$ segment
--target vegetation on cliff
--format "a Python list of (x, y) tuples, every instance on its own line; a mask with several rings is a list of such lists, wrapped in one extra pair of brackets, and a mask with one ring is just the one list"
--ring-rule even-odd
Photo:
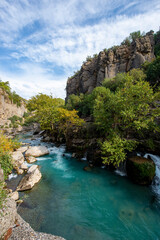
[(110, 79), (104, 79), (103, 86), (95, 88), (91, 94), (77, 96), (71, 95), (68, 100), (66, 108), (79, 110), (79, 114), (84, 117), (92, 115), (95, 124), (100, 131), (104, 133), (104, 139), (100, 144), (104, 163), (107, 164), (120, 165), (118, 164), (126, 159), (126, 152), (134, 150), (139, 142), (147, 137), (152, 133), (158, 133), (160, 130), (157, 119), (160, 115), (160, 109), (158, 99), (160, 99), (160, 93), (158, 90), (154, 92), (150, 84), (146, 80), (146, 76), (142, 70), (138, 69), (134, 69), (129, 72), (117, 74), (116, 78)]
[(0, 88), (5, 92), (8, 94), (9, 98), (10, 99), (12, 103), (17, 105), (17, 107), (20, 107), (22, 103), (22, 100), (24, 103), (24, 99), (17, 94), (16, 93), (15, 91), (11, 91), (11, 89), (8, 81), (4, 82), (1, 80), (0, 81)]

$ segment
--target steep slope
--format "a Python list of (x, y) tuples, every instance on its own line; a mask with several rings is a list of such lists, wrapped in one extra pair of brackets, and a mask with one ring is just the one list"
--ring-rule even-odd
[(13, 104), (9, 97), (9, 96), (5, 91), (0, 88), (0, 126), (7, 124), (7, 125), (11, 122), (7, 119), (15, 115), (19, 117), (23, 117), (25, 110), (26, 112), (25, 105), (25, 104), (22, 100), (21, 106), (18, 107), (16, 104)]
[(72, 77), (68, 78), (66, 89), (66, 95), (67, 97), (72, 94), (87, 93), (91, 93), (94, 88), (101, 85), (102, 81), (106, 78), (110, 78), (115, 77), (117, 73), (122, 72), (127, 72), (134, 68), (138, 68), (146, 61), (150, 61), (154, 59), (154, 33), (155, 32), (151, 31), (144, 36), (133, 41), (130, 46), (124, 45), (117, 46), (112, 48), (107, 51), (101, 51), (98, 56), (88, 60), (88, 61), (83, 64), (79, 72)]

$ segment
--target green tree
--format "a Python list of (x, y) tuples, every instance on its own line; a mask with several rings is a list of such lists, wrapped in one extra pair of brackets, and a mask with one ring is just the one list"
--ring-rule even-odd
[[(131, 72), (123, 75), (124, 79), (123, 84), (112, 91), (108, 87), (105, 91), (103, 88), (103, 94), (98, 94), (95, 100), (94, 109), (93, 113), (96, 125), (100, 129), (106, 133), (106, 139), (102, 145), (102, 152), (106, 153), (107, 159), (104, 155), (105, 162), (119, 164), (118, 157), (122, 162), (125, 158), (125, 151), (133, 149), (136, 145), (135, 146), (135, 141), (131, 141), (134, 135), (141, 136), (147, 132), (155, 131), (159, 131), (158, 123), (154, 120), (160, 115), (160, 111), (157, 102), (158, 94), (154, 94), (153, 90), (150, 86), (149, 83), (143, 80), (144, 76), (139, 70), (135, 70)], [(122, 150), (120, 151), (121, 157), (118, 155), (114, 157), (114, 153), (112, 158), (108, 157), (111, 153), (109, 152), (117, 152), (118, 146), (122, 146)], [(121, 144), (116, 146), (117, 141)]]

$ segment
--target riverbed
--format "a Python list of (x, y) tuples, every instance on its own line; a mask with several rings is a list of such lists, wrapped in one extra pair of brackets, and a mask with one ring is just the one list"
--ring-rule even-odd
[[(82, 170), (87, 164), (86, 160), (78, 161), (71, 157), (70, 153), (65, 152), (65, 146), (58, 147), (48, 144), (50, 154), (46, 156), (40, 157), (36, 163), (39, 165), (43, 178), (32, 190), (21, 193), (21, 197), (24, 199), (24, 203), (17, 209), (20, 214), (35, 230), (61, 236), (69, 240), (142, 240), (160, 240), (160, 196), (159, 175), (155, 179), (155, 184), (149, 187), (136, 185), (129, 181), (126, 176), (121, 176), (116, 173), (100, 168), (94, 168), (89, 171)], [(38, 144), (37, 140), (31, 144)], [(156, 174), (159, 174), (158, 167)]]

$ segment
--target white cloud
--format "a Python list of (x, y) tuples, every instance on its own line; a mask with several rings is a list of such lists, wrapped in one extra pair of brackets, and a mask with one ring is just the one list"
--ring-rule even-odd
[[(17, 60), (17, 66), (21, 71), (21, 75), (14, 72), (12, 73), (1, 67), (0, 76), (5, 81), (9, 80), (13, 89), (26, 98), (36, 93), (41, 92), (51, 93), (50, 91), (58, 97), (65, 97), (64, 89), (68, 76), (72, 75), (73, 71), (79, 68), (88, 55), (92, 55), (106, 48), (119, 44), (131, 32), (139, 30), (147, 32), (152, 29), (156, 31), (159, 30), (160, 14), (160, 4), (158, 0), (150, 1), (143, 1), (137, 0), (133, 1), (123, 0), (115, 0), (111, 1), (107, 0), (88, 1), (82, 0), (55, 1), (49, 0), (34, 1), (28, 0), (18, 0), (13, 3), (6, 0), (0, 1), (0, 41), (4, 48), (12, 51), (12, 54), (3, 58), (10, 57), (12, 65), (12, 59)], [(136, 15), (127, 16), (125, 10), (129, 11), (133, 9)], [(56, 70), (57, 66), (62, 69), (63, 75), (56, 74)], [(35, 21), (39, 21), (39, 29), (34, 25)], [(25, 34), (24, 28), (27, 28), (31, 31)], [(25, 64), (24, 58), (28, 59)], [(114, 16), (114, 11), (118, 12)], [(23, 65), (21, 60), (23, 57)]]
[(4, 72), (1, 68), (0, 71), (0, 78), (4, 81), (9, 81), (10, 83), (11, 88), (15, 91), (21, 96), (27, 99), (36, 94), (41, 93), (52, 94), (54, 98), (55, 97), (60, 97), (64, 99), (65, 98), (65, 94), (66, 80), (67, 76), (62, 76), (61, 78), (47, 73), (41, 66), (36, 65), (28, 63), (24, 64), (22, 64), (19, 66), (22, 71), (23, 69), (23, 74), (10, 73)]

